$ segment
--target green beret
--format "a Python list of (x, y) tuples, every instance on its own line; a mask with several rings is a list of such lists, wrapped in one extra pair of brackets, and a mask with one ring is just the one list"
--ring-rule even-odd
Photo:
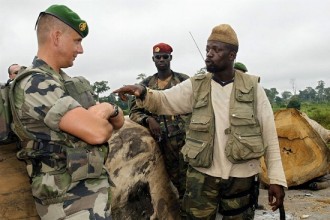
[(48, 14), (53, 16), (57, 18), (78, 32), (79, 35), (84, 38), (88, 35), (88, 31), (89, 31), (86, 21), (82, 20), (77, 13), (73, 12), (71, 9), (64, 5), (52, 5), (43, 12), (41, 12), (39, 16), (43, 14)]
[(248, 71), (246, 67), (243, 63), (237, 62), (234, 64), (234, 68), (238, 70), (240, 70), (244, 72), (247, 72)]

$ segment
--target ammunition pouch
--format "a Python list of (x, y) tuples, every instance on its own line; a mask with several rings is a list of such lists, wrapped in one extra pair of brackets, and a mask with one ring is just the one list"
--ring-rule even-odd
[(102, 147), (93, 147), (89, 148), (66, 148), (67, 169), (72, 178), (72, 182), (78, 181), (84, 179), (93, 178), (97, 178), (101, 175), (105, 157), (106, 152), (104, 152)]
[(73, 77), (63, 83), (70, 96), (74, 98), (77, 101), (86, 109), (96, 104), (94, 97), (94, 93), (92, 88), (88, 80), (81, 76), (77, 76), (79, 77)]

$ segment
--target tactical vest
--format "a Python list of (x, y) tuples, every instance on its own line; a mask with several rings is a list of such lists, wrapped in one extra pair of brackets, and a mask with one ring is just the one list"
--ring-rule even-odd
[[(228, 159), (233, 163), (242, 163), (248, 160), (260, 158), (264, 154), (265, 148), (262, 139), (260, 127), (257, 117), (257, 108), (256, 104), (258, 77), (246, 74), (236, 70), (233, 88), (230, 99), (229, 113), (230, 127), (224, 131), (228, 136), (228, 140), (225, 147), (225, 153)], [(215, 121), (211, 97), (211, 84), (212, 74), (208, 73), (195, 76), (191, 78), (194, 101), (191, 121), (186, 134), (186, 143), (182, 150), (185, 159), (191, 166), (207, 168), (211, 166), (213, 158), (215, 127)]]
[(17, 153), (17, 157), (28, 162), (27, 168), (30, 176), (37, 175), (40, 170), (41, 163), (45, 164), (50, 167), (51, 173), (55, 173), (65, 167), (72, 177), (72, 181), (77, 181), (88, 178), (98, 178), (101, 174), (103, 165), (107, 155), (108, 149), (107, 144), (96, 146), (87, 145), (86, 147), (78, 147), (68, 146), (50, 141), (37, 140), (33, 135), (26, 130), (19, 117), (15, 107), (14, 96), (14, 90), (18, 81), (33, 73), (39, 73), (44, 74), (59, 82), (70, 96), (80, 103), (84, 108), (88, 109), (90, 106), (95, 105), (94, 94), (89, 82), (83, 77), (73, 77), (63, 82), (60, 82), (44, 69), (40, 68), (33, 69), (29, 67), (15, 78), (12, 84), (9, 96), (13, 117), (13, 122), (12, 127), (14, 131), (20, 139), (22, 143), (22, 149)]

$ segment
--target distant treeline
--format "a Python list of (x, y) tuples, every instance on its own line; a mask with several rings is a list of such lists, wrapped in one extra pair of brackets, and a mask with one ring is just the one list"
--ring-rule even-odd
[[(318, 119), (315, 121), (321, 122), (323, 111), (326, 116), (327, 112), (324, 110), (318, 115), (312, 114), (314, 106), (323, 106), (323, 109), (328, 109), (330, 113), (330, 87), (325, 87), (324, 81), (320, 80), (315, 88), (310, 87), (306, 87), (306, 89), (297, 91), (296, 93), (295, 88), (292, 92), (290, 91), (284, 91), (280, 95), (276, 88), (264, 89), (269, 100), (272, 106), (274, 111), (281, 109), (290, 107), (299, 109), (306, 112), (306, 114), (312, 115), (313, 120)], [(96, 99), (101, 102), (107, 102), (114, 103), (121, 107), (126, 115), (129, 114), (129, 107), (132, 97), (129, 97), (129, 102), (124, 102), (120, 100), (116, 94), (111, 93), (108, 95), (102, 96), (102, 94), (110, 90), (110, 88), (108, 85), (108, 81), (100, 81), (96, 82), (92, 85), (94, 90), (95, 96)], [(136, 80), (140, 81), (147, 76), (144, 74), (139, 74)], [(309, 106), (307, 109), (301, 109), (305, 106)], [(330, 120), (329, 125), (328, 129), (330, 129)], [(293, 89), (295, 87), (293, 82)], [(329, 106), (329, 109), (326, 107)], [(318, 110), (319, 112), (322, 110)]]
[(279, 94), (276, 88), (264, 89), (271, 104), (273, 105), (275, 104), (279, 106), (287, 105), (290, 101), (294, 100), (302, 102), (317, 103), (330, 103), (330, 87), (325, 87), (325, 82), (321, 80), (320, 80), (315, 88), (310, 87), (306, 87), (304, 90), (299, 90), (299, 92), (297, 92), (293, 88), (293, 92), (289, 91), (285, 91), (280, 94), (282, 96), (279, 96)]

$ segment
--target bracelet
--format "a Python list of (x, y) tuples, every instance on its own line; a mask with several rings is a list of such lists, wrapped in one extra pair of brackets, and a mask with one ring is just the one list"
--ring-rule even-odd
[(119, 107), (118, 106), (114, 104), (113, 107), (114, 107), (114, 111), (110, 116), (110, 118), (114, 118), (114, 117), (118, 116), (119, 112)]

